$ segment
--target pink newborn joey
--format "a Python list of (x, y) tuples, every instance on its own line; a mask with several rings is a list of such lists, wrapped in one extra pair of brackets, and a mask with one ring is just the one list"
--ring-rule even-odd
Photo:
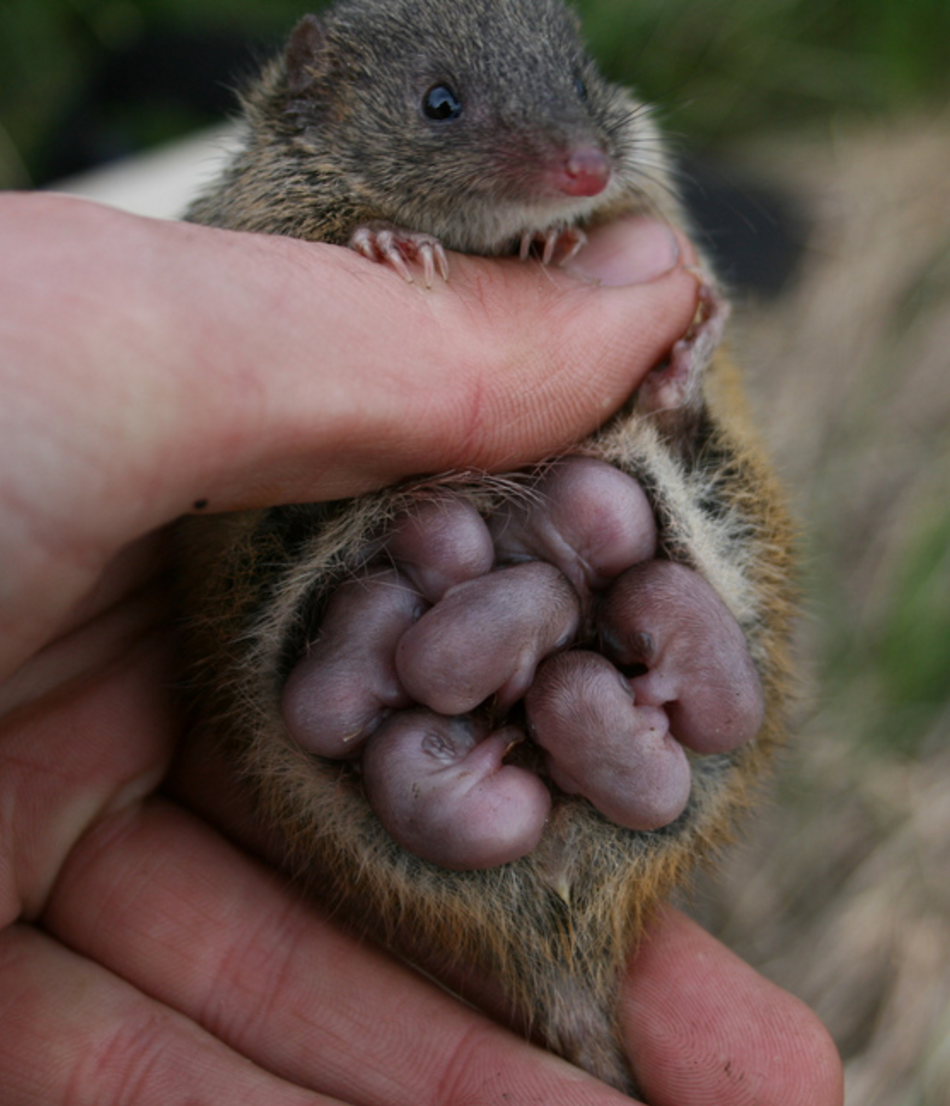
[(533, 851), (540, 839), (552, 803), (548, 789), (539, 777), (527, 769), (502, 762), (508, 748), (524, 739), (522, 732), (511, 726), (489, 734), (486, 726), (468, 716), (449, 718), (422, 710), (402, 711), (384, 724), (368, 743), (362, 762), (364, 784), (369, 801), (380, 822), (404, 848), (423, 859), (448, 868), (468, 869), (494, 867)]

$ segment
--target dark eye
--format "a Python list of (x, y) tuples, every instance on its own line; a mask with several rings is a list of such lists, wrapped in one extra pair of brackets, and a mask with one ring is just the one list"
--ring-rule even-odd
[(587, 99), (587, 88), (585, 83), (580, 76), (575, 76), (574, 81), (574, 85), (578, 96), (582, 101)]
[(424, 114), (430, 119), (440, 121), (453, 120), (458, 118), (462, 113), (462, 103), (450, 87), (441, 84), (432, 87), (425, 94), (422, 104)]

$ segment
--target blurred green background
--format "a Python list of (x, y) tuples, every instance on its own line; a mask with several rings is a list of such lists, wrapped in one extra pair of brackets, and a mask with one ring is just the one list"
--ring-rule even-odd
[[(950, 81), (950, 4), (945, 0), (590, 0), (580, 3), (590, 44), (608, 74), (638, 87), (646, 98), (663, 106), (667, 125), (694, 150), (763, 127), (773, 128), (839, 113), (894, 112), (946, 92)], [(267, 50), (278, 43), (304, 9), (304, 0), (4, 0), (0, 7), (0, 188), (39, 185), (219, 119), (232, 103), (230, 90)]]
[[(803, 647), (815, 680), (804, 727), (782, 767), (780, 802), (767, 807), (706, 896), (707, 921), (748, 959), (819, 1010), (843, 1051), (854, 1106), (950, 1106), (950, 894), (950, 328), (950, 0), (578, 0), (590, 45), (605, 71), (656, 104), (676, 147), (694, 154), (682, 178), (695, 214), (739, 309), (733, 333), (766, 431), (802, 518), (803, 590), (808, 598)], [(0, 0), (0, 188), (40, 186), (222, 119), (234, 106), (232, 90), (289, 31), (306, 0)]]

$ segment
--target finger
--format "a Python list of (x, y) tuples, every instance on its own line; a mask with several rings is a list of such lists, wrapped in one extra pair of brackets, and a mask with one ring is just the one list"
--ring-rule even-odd
[(628, 1039), (633, 1067), (644, 1095), (655, 1106), (840, 1106), (844, 1094), (840, 1060), (826, 1029), (802, 1003), (756, 973), (686, 917), (667, 907), (659, 912), (631, 966), (622, 1003), (622, 1022)]
[[(135, 604), (123, 612), (73, 635), (24, 672), (14, 688), (22, 702), (0, 725), (0, 926), (39, 913), (65, 859), (75, 844), (106, 812), (124, 809), (154, 789), (167, 770), (181, 722), (167, 694), (171, 679), (168, 641), (156, 633), (134, 640), (143, 630), (140, 620), (154, 614), (150, 601), (144, 612)], [(98, 662), (104, 667), (90, 674), (87, 666)], [(110, 652), (122, 649), (119, 660)]]
[(137, 1106), (164, 1106), (184, 1102), (198, 1106), (222, 1103), (239, 1106), (334, 1106), (330, 1099), (305, 1091), (264, 1071), (232, 1051), (191, 1022), (102, 969), (27, 927), (10, 927), (0, 935), (0, 1069), (3, 1073), (2, 1102), (7, 1106), (117, 1106), (134, 1101)]
[(277, 881), (204, 826), (169, 805), (155, 802), (136, 816), (119, 816), (86, 837), (71, 857), (44, 916), (44, 925), (64, 942), (200, 1024), (234, 1050), (284, 1078), (356, 1104), (397, 1106), (502, 1101), (514, 1106), (542, 1101), (591, 1106), (620, 1106), (630, 1100), (560, 1060), (527, 1045), (376, 950), (341, 933)]

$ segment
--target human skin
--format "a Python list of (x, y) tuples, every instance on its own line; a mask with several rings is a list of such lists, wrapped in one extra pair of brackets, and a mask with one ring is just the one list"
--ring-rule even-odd
[[(453, 257), (450, 284), (428, 292), (339, 248), (144, 220), (55, 195), (5, 195), (0, 200), (0, 813), (0, 1079), (6, 1103), (308, 1103), (617, 1102), (627, 1099), (468, 1009), (387, 956), (341, 932), (267, 867), (268, 852), (215, 753), (179, 742), (184, 728), (170, 690), (175, 669), (164, 533), (180, 513), (351, 495), (414, 474), (460, 466), (506, 470), (565, 448), (604, 420), (687, 327), (695, 307), (696, 281), (670, 251), (667, 233), (635, 223), (601, 232), (584, 263), (614, 286), (509, 262)], [(830, 1106), (841, 1101), (841, 1066), (816, 1018), (673, 910), (663, 909), (631, 964), (622, 1011), (631, 1056), (647, 1101), (655, 1106), (752, 1102)]]

